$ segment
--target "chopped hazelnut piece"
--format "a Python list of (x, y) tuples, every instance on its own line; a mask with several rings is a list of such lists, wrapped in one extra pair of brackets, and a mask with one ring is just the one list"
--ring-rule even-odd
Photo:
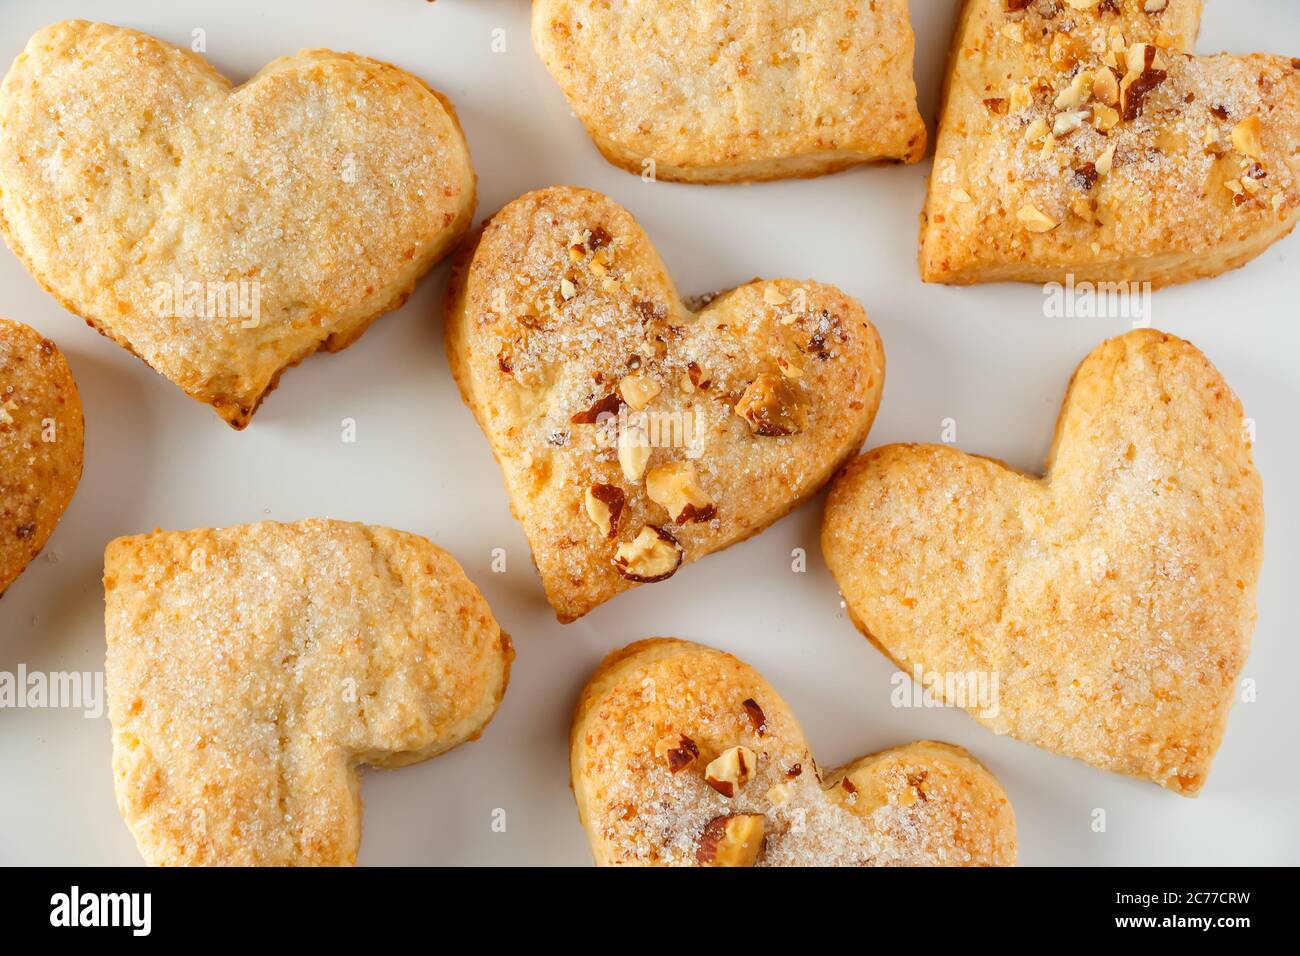
[(619, 431), (617, 453), (619, 463), (625, 477), (629, 482), (636, 483), (640, 481), (645, 472), (651, 453), (649, 438), (645, 430), (638, 425), (629, 424)]
[(1098, 6), (1099, 0), (1064, 0), (1072, 9), (1079, 10), (1087, 10)]
[(570, 422), (577, 424), (598, 424), (616, 414), (619, 410), (621, 403), (620, 397), (615, 393), (611, 393), (599, 400), (586, 410), (575, 414), (571, 417)]
[(631, 542), (622, 543), (617, 547), (614, 558), (614, 565), (623, 577), (638, 583), (652, 583), (664, 580), (673, 575), (683, 561), (683, 550), (675, 538), (665, 530), (646, 524)]
[(646, 475), (646, 490), (649, 498), (666, 509), (673, 523), (697, 522), (711, 520), (716, 514), (716, 508), (700, 485), (694, 464), (688, 461), (677, 461), (653, 469)]
[(711, 383), (711, 376), (696, 362), (693, 361), (687, 364), (687, 373), (692, 384), (698, 389), (703, 390), (708, 388)]
[(726, 797), (732, 798), (750, 781), (757, 767), (757, 759), (753, 751), (742, 745), (729, 748), (708, 764), (705, 770), (705, 780), (716, 791)]
[(619, 385), (619, 393), (625, 402), (632, 408), (639, 411), (648, 406), (661, 391), (662, 387), (654, 377), (647, 373), (634, 373), (623, 378)]
[(745, 867), (755, 865), (763, 849), (765, 820), (762, 814), (744, 813), (716, 817), (705, 826), (697, 843), (696, 859), (701, 865), (717, 867)]
[(666, 761), (671, 773), (676, 774), (695, 763), (699, 756), (699, 749), (692, 739), (684, 735), (678, 734), (661, 740), (656, 748), (656, 753)]
[(621, 488), (608, 484), (595, 484), (587, 489), (584, 496), (584, 504), (586, 513), (602, 534), (609, 538), (616, 537), (619, 519), (625, 503), (625, 494)]
[(567, 278), (561, 279), (560, 289), (562, 298), (567, 301), (575, 297), (577, 291), (573, 282)]
[(776, 362), (778, 368), (786, 378), (795, 379), (801, 378), (804, 373), (803, 368), (787, 353), (783, 352), (777, 355)]
[(1114, 107), (1119, 101), (1119, 82), (1114, 73), (1108, 68), (1097, 71), (1093, 79), (1092, 91), (1094, 96), (1100, 103)]
[(795, 388), (782, 375), (764, 372), (750, 384), (734, 407), (735, 413), (747, 422), (754, 434), (767, 437), (787, 436), (799, 433), (806, 425), (807, 416)]
[(1238, 152), (1257, 160), (1263, 159), (1262, 124), (1258, 116), (1252, 116), (1234, 125), (1231, 134), (1233, 146)]
[(1059, 224), (1043, 213), (1035, 205), (1027, 204), (1017, 212), (1017, 219), (1024, 224), (1029, 231), (1035, 233), (1046, 233), (1052, 231)]
[(1141, 114), (1144, 101), (1148, 94), (1167, 79), (1167, 72), (1154, 67), (1156, 47), (1136, 42), (1129, 49), (1126, 55), (1127, 72), (1120, 86), (1120, 110), (1122, 118), (1126, 121), (1131, 121)]
[(775, 285), (767, 285), (764, 290), (763, 298), (765, 303), (771, 305), (781, 305), (785, 304), (789, 301), (779, 290)]
[(766, 718), (764, 713), (757, 701), (752, 698), (748, 698), (741, 703), (746, 713), (756, 734), (761, 737), (765, 735), (767, 730)]
[(1109, 174), (1113, 169), (1116, 145), (1112, 143), (1098, 158), (1095, 163), (1095, 168), (1098, 174), (1103, 176)]
[(1089, 115), (1086, 111), (1078, 110), (1058, 114), (1055, 119), (1052, 131), (1055, 136), (1061, 137), (1081, 128)]
[(1028, 143), (1033, 144), (1042, 141), (1048, 136), (1051, 131), (1051, 126), (1041, 117), (1032, 122), (1026, 130), (1025, 138)]
[(1166, 9), (1168, 0), (1145, 0), (1144, 7), (1144, 11), (1150, 14), (1160, 12)]
[(1108, 106), (1099, 103), (1093, 109), (1093, 124), (1096, 129), (1105, 132), (1112, 130), (1120, 121), (1120, 115), (1118, 111)]
[(1000, 32), (1004, 37), (1013, 42), (1020, 43), (1024, 43), (1024, 36), (1023, 25), (1018, 22), (1005, 24)]
[(1070, 85), (1057, 96), (1054, 102), (1055, 107), (1059, 110), (1075, 110), (1088, 101), (1092, 94), (1094, 78), (1091, 72), (1084, 70), (1076, 74)]

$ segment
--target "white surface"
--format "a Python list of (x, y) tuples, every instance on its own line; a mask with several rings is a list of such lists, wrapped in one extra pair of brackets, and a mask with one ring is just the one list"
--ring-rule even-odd
[[(1153, 324), (1194, 341), (1222, 371), (1258, 425), (1256, 460), (1267, 490), (1267, 543), (1254, 648), (1243, 674), (1258, 683), (1258, 702), (1237, 705), (1204, 794), (1193, 801), (989, 733), (960, 711), (891, 708), (891, 666), (847, 622), (817, 546), (820, 498), (752, 540), (685, 570), (671, 581), (623, 595), (572, 626), (554, 623), (485, 440), (457, 395), (443, 354), (439, 315), (445, 265), (342, 355), (314, 357), (286, 375), (245, 433), (237, 433), (123, 350), (95, 334), (44, 294), (8, 250), (0, 251), (0, 314), (30, 323), (57, 341), (72, 365), (86, 408), (87, 462), (80, 490), (50, 544), (0, 601), (0, 671), (100, 670), (103, 663), (101, 564), (104, 543), (120, 534), (327, 515), (425, 534), (457, 556), (515, 640), (518, 656), (504, 705), (480, 741), (418, 767), (366, 775), (362, 864), (585, 864), (591, 861), (567, 784), (567, 723), (576, 695), (603, 653), (643, 636), (676, 635), (729, 649), (762, 671), (798, 713), (823, 767), (915, 738), (937, 738), (965, 745), (998, 775), (1016, 807), (1022, 864), (1300, 863), (1300, 770), (1293, 677), (1300, 668), (1296, 631), (1297, 499), (1288, 486), (1300, 472), (1300, 323), (1295, 315), (1300, 238), (1291, 238), (1234, 274), (1156, 294)], [(883, 336), (888, 358), (888, 387), (869, 444), (939, 440), (942, 419), (955, 418), (959, 447), (1040, 469), (1069, 373), (1094, 345), (1129, 328), (1123, 320), (1047, 319), (1038, 287), (945, 288), (920, 284), (915, 261), (917, 221), (929, 166), (865, 169), (818, 180), (744, 187), (646, 184), (603, 163), (530, 47), (526, 0), (86, 2), (0, 4), (0, 60), (7, 64), (39, 26), (73, 15), (106, 20), (188, 46), (193, 28), (206, 30), (208, 59), (239, 81), (276, 56), (314, 45), (350, 50), (397, 63), (451, 96), (464, 123), (479, 176), (481, 218), (531, 188), (567, 182), (603, 191), (629, 208), (656, 243), (685, 295), (728, 287), (756, 276), (816, 277), (860, 298)], [(0, 724), (0, 864), (133, 864), (140, 859), (113, 803), (108, 722), (67, 711), (3, 710)], [(1300, 7), (1289, 0), (1216, 1), (1207, 10), (1200, 50), (1300, 54)], [(912, 0), (923, 111), (932, 122), (957, 0)], [(508, 573), (490, 573), (491, 550), (508, 551)], [(808, 549), (808, 572), (789, 570), (794, 547)], [(357, 443), (339, 440), (343, 418), (357, 421)], [(1107, 833), (1091, 832), (1093, 808), (1106, 809)], [(493, 29), (505, 29), (507, 52), (490, 52)], [(506, 810), (506, 833), (492, 832), (493, 809)]]

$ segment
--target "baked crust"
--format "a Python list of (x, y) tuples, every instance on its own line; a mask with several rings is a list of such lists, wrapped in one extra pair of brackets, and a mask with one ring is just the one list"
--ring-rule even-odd
[(914, 41), (905, 0), (747, 0), (725, 4), (701, 4), (688, 0), (644, 0), (613, 5), (603, 0), (534, 0), (532, 30), (536, 50), (607, 161), (632, 172), (681, 182), (718, 183), (819, 176), (871, 161), (919, 162), (925, 152), (926, 130), (918, 111), (912, 72)]
[[(998, 281), (1150, 282), (1157, 287), (1207, 277), (1241, 266), (1291, 231), (1300, 217), (1300, 60), (1273, 55), (1191, 57), (1200, 19), (1200, 0), (1170, 0), (1161, 11), (1146, 12), (1144, 0), (1041, 0), (1009, 5), (1006, 0), (967, 0), (958, 25), (921, 233), (920, 268), (925, 281), (959, 284)], [(1136, 93), (1114, 100), (1135, 65)], [(1150, 67), (1134, 53), (1134, 44), (1147, 44), (1153, 57)], [(1260, 123), (1252, 138), (1241, 133), (1256, 122)], [(1080, 77), (1105, 79), (1101, 86)]]
[(226, 529), (165, 532), (116, 539), (105, 553), (107, 685), (114, 746), (113, 765), (118, 806), (147, 862), (158, 865), (337, 865), (354, 863), (362, 831), (357, 766), (400, 767), (431, 758), (480, 735), (505, 693), (513, 650), (482, 596), (451, 556), (418, 535), (338, 521), (310, 520), (290, 525), (268, 522)]
[[(877, 333), (859, 304), (832, 287), (793, 280), (756, 281), (724, 293), (693, 313), (681, 300), (650, 240), (626, 210), (599, 194), (567, 186), (525, 194), (495, 215), (460, 257), (448, 293), (445, 347), (462, 396), (486, 434), (505, 478), (513, 514), (524, 525), (547, 595), (560, 620), (569, 623), (635, 583), (633, 569), (615, 567), (616, 554), (646, 527), (666, 530), (680, 548), (682, 565), (742, 540), (783, 516), (816, 491), (863, 442), (877, 410), (884, 379), (884, 353)], [(735, 410), (750, 408), (760, 380), (807, 417), (799, 431), (785, 436), (760, 435)], [(693, 469), (704, 495), (686, 517), (651, 499), (647, 483), (672, 463)], [(645, 435), (644, 475), (632, 480), (620, 459), (619, 436)], [(621, 501), (609, 526), (597, 525), (586, 505), (589, 490)], [(640, 409), (624, 396), (630, 379), (656, 391)]]
[[(749, 812), (764, 815), (764, 846), (756, 865), (777, 866), (880, 865), (1013, 865), (1017, 843), (1013, 810), (996, 778), (964, 749), (928, 740), (866, 756), (822, 777), (797, 721), (774, 689), (755, 670), (729, 654), (677, 639), (655, 639), (635, 643), (606, 657), (581, 695), (571, 729), (571, 781), (582, 822), (598, 865), (695, 865), (702, 833), (713, 818)], [(748, 747), (758, 762), (748, 783), (728, 798), (705, 782), (705, 768), (722, 752), (736, 746)], [(674, 771), (667, 749), (679, 747), (683, 734), (697, 750), (694, 761)]]
[(83, 413), (79, 394), (67, 362), (55, 344), (24, 324), (0, 318), (0, 596), (44, 546), (73, 497), (82, 474), (84, 432)]
[(966, 708), (988, 728), (1109, 770), (1145, 778), (1187, 796), (1200, 790), (1223, 736), (1238, 677), (1248, 653), (1263, 546), (1263, 499), (1240, 403), (1208, 360), (1188, 342), (1155, 331), (1139, 330), (1102, 344), (1079, 366), (1067, 393), (1044, 479), (948, 447), (892, 445), (872, 450), (849, 465), (831, 487), (822, 532), (823, 552), (858, 628), (907, 673), (998, 675), (998, 713)]
[(311, 49), (275, 61), (237, 89), (199, 56), (132, 30), (71, 20), (35, 33), (0, 86), (0, 231), (35, 278), (68, 309), (135, 354), (236, 428), (244, 427), (283, 371), (319, 349), (338, 351), (357, 339), (373, 319), (404, 302), (419, 278), (451, 249), (470, 225), (476, 186), (468, 149), (450, 103), (415, 77), (388, 65), (350, 54)]

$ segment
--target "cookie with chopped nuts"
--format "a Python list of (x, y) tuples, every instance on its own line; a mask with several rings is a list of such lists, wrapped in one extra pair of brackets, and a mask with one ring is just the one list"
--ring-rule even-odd
[(914, 41), (905, 0), (749, 0), (706, 5), (689, 0), (646, 0), (633, 4), (613, 4), (600, 0), (535, 0), (531, 29), (536, 50), (607, 161), (648, 178), (699, 183), (718, 183), (818, 176), (872, 161), (918, 162), (925, 153), (926, 129), (918, 111), (912, 71)]
[(582, 693), (573, 718), (570, 742), (571, 786), (597, 864), (631, 866), (977, 866), (1015, 864), (1016, 835), (1013, 809), (997, 779), (963, 748), (925, 740), (866, 756), (825, 774), (817, 766), (800, 726), (784, 701), (756, 671), (730, 654), (678, 639), (654, 639), (635, 643), (606, 657)]
[(1149, 282), (1156, 287), (1210, 277), (1245, 264), (1292, 230), (1300, 217), (1300, 60), (1281, 56), (1191, 56), (1201, 13), (1200, 0), (967, 0), (958, 26), (921, 233), (920, 268), (925, 281), (958, 284), (999, 281), (1054, 282)]
[(513, 512), (524, 527), (549, 600), (561, 621), (571, 622), (628, 587), (668, 579), (683, 565), (755, 534), (811, 496), (864, 441), (877, 409), (884, 380), (884, 355), (879, 337), (859, 304), (831, 286), (790, 280), (754, 281), (717, 296), (695, 311), (683, 303), (649, 239), (629, 213), (603, 195), (571, 187), (556, 187), (527, 194), (497, 213), (463, 252), (449, 288), (445, 341), (451, 368), (502, 469)]
[(67, 362), (54, 343), (24, 324), (0, 319), (0, 596), (45, 545), (75, 493), (82, 474), (84, 425), (81, 401)]
[(129, 29), (72, 20), (36, 32), (0, 87), (0, 232), (34, 277), (65, 306), (238, 428), (244, 428), (284, 371), (317, 350), (338, 351), (355, 341), (376, 317), (402, 304), (420, 277), (450, 250), (470, 226), (476, 186), (467, 146), (450, 103), (415, 77), (379, 61), (315, 49), (276, 60), (237, 89), (198, 55)]
[(1140, 330), (1102, 344), (1079, 365), (1068, 390), (1043, 478), (947, 447), (890, 445), (871, 451), (848, 466), (831, 488), (822, 531), (823, 553), (857, 627), (904, 671), (994, 674), (1000, 691), (995, 711), (950, 698), (991, 729), (1108, 770), (1145, 778), (1186, 796), (1201, 790), (1222, 737), (1252, 634), (1264, 528), (1261, 480), (1251, 460), (1250, 426), (1226, 381), (1193, 345), (1157, 331)]
[(105, 555), (106, 682), (113, 735), (113, 770), (118, 807), (147, 863), (158, 865), (347, 865), (355, 863), (361, 836), (358, 766), (401, 767), (428, 759), (481, 735), (504, 695), (514, 651), (483, 597), (450, 555), (414, 534), (338, 521), (312, 520), (124, 537), (109, 543)]

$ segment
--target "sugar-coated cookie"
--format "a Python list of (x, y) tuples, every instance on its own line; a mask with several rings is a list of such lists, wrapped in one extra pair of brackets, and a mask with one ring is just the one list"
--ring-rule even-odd
[(1244, 264), (1293, 229), (1300, 216), (1300, 60), (1282, 56), (1191, 56), (1200, 20), (1201, 0), (967, 0), (957, 30), (921, 236), (920, 266), (926, 281), (962, 284), (1005, 280), (1030, 281), (1150, 282), (1158, 286), (1214, 276)]
[(107, 678), (117, 804), (147, 862), (165, 865), (329, 865), (354, 863), (362, 831), (357, 766), (399, 767), (422, 761), (479, 736), (505, 693), (513, 651), (484, 599), (450, 556), (421, 537), (383, 528), (333, 521), (311, 520), (122, 537), (110, 543), (105, 556)]
[(711, 183), (817, 176), (866, 162), (886, 160), (916, 162), (925, 154), (926, 130), (918, 111), (912, 72), (914, 41), (905, 0), (735, 0), (727, 3), (701, 3), (696, 0), (634, 0), (617, 4), (601, 0), (534, 0), (532, 29), (535, 48), (600, 150), (611, 163), (640, 174), (666, 180)]
[(237, 89), (197, 55), (132, 30), (73, 20), (45, 28), (32, 37), (0, 86), (0, 227), (14, 252), (61, 303), (240, 429), (283, 371), (317, 350), (338, 351), (357, 339), (373, 319), (404, 302), (419, 278), (454, 245), (470, 224), (476, 185), (465, 141), (450, 103), (415, 77), (386, 64), (349, 54), (314, 49), (276, 60)]
[(55, 344), (21, 323), (0, 319), (0, 596), (44, 546), (72, 498), (81, 477), (83, 462), (83, 413), (78, 391), (68, 366)]
[(575, 713), (571, 734), (571, 780), (580, 815), (598, 865), (821, 866), (856, 865), (927, 866), (1011, 865), (1015, 862), (1016, 840), (1013, 809), (995, 777), (961, 747), (922, 741), (869, 755), (823, 776), (793, 715), (776, 691), (755, 670), (729, 654), (683, 640), (658, 639), (639, 642), (608, 655), (584, 690)]
[(755, 534), (812, 495), (863, 442), (877, 410), (884, 379), (884, 354), (878, 335), (858, 303), (830, 286), (790, 280), (755, 281), (717, 296), (694, 311), (683, 303), (650, 240), (627, 211), (602, 195), (567, 186), (525, 194), (495, 215), (461, 257), (449, 291), (445, 342), (452, 372), (503, 470), (513, 512), (525, 529), (549, 600), (561, 621), (572, 621), (625, 588), (670, 577), (679, 566)]
[(1237, 398), (1206, 358), (1185, 340), (1141, 329), (1102, 344), (1079, 366), (1066, 396), (1044, 479), (948, 447), (891, 445), (873, 450), (850, 464), (832, 486), (823, 524), (823, 551), (856, 625), (902, 670), (929, 675), (980, 674), (996, 678), (997, 706), (991, 709), (956, 700), (989, 728), (1109, 770), (1143, 777), (1188, 796), (1201, 788), (1222, 738), (1253, 629), (1264, 525), (1261, 481), (1251, 461), (1250, 429)]

